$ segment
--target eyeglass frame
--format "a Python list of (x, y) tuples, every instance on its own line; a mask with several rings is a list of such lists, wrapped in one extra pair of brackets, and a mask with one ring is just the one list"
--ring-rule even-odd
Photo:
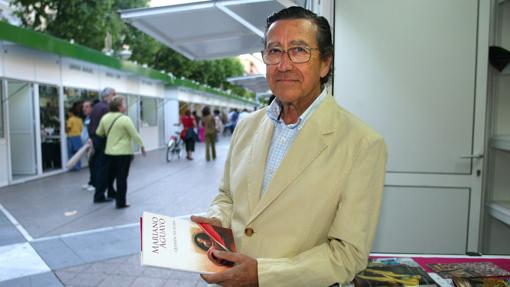
[[(285, 50), (286, 49), (281, 49), (282, 54), (279, 58), (279, 61), (275, 63), (266, 63), (264, 55), (265, 50), (266, 51), (268, 51), (268, 49), (274, 49), (272, 48), (266, 48), (263, 50), (261, 52), (263, 62), (267, 65), (275, 65), (280, 64), (283, 56), (283, 53), (287, 54), (287, 56), (292, 63), (298, 64), (307, 63), (310, 61), (312, 53), (310, 53), (314, 50), (320, 50), (320, 48), (316, 48), (308, 47), (296, 46), (298, 47), (292, 47)], [(288, 52), (288, 51), (292, 49), (297, 49), (295, 48), (300, 48), (305, 50), (307, 51), (309, 56), (308, 59), (308, 60), (301, 62), (296, 62), (293, 60)]]

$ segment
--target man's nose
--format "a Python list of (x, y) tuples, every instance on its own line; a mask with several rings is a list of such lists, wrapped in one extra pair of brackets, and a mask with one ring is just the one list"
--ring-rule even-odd
[(292, 61), (289, 59), (288, 51), (283, 53), (279, 63), (278, 66), (278, 70), (281, 71), (287, 71), (291, 69), (292, 69), (293, 65)]

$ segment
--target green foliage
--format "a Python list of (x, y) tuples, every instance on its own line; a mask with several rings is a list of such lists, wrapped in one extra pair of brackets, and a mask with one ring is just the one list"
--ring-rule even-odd
[(124, 22), (117, 12), (121, 10), (144, 7), (148, 6), (148, 0), (90, 0), (86, 1), (78, 0), (11, 0), (11, 6), (15, 7), (15, 13), (21, 20), (25, 27), (40, 31), (68, 40), (72, 39), (77, 43), (101, 51), (104, 47), (104, 41), (107, 31), (112, 37), (112, 48), (116, 51), (120, 51), (124, 45), (128, 45), (132, 53), (130, 60), (141, 64), (146, 64), (150, 67), (172, 73), (177, 77), (184, 77), (214, 87), (230, 90), (238, 95), (249, 98), (254, 98), (254, 94), (249, 92), (242, 88), (232, 85), (225, 80), (229, 77), (243, 75), (243, 67), (238, 59), (232, 58), (208, 61), (191, 61), (173, 50), (164, 46), (157, 41)]

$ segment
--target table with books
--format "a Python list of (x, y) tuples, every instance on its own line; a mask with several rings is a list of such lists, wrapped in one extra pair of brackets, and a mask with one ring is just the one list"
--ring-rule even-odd
[(355, 287), (409, 286), (429, 286), (452, 287), (510, 287), (510, 256), (471, 256), (419, 255), (406, 255), (400, 254), (396, 256), (384, 254), (372, 254), (369, 260), (368, 268), (357, 275), (353, 283)]

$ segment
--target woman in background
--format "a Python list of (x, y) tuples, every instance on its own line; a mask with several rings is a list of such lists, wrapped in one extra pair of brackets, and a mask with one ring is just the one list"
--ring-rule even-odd
[(192, 115), (191, 117), (191, 112), (187, 109), (184, 114), (181, 118), (181, 122), (183, 126), (183, 130), (181, 132), (181, 137), (184, 141), (186, 146), (187, 157), (185, 157), (189, 160), (193, 160), (192, 155), (194, 151), (195, 147), (195, 143), (197, 136), (194, 130), (197, 126), (195, 119)]
[(211, 156), (210, 152), (212, 152), (212, 159), (215, 160), (216, 158), (215, 143), (217, 131), (216, 126), (216, 120), (211, 114), (209, 107), (205, 106), (202, 111), (202, 124), (205, 131), (204, 133), (206, 149), (206, 160), (210, 162)]
[(134, 140), (141, 148), (142, 156), (146, 155), (142, 140), (131, 120), (131, 118), (123, 114), (126, 110), (124, 98), (120, 96), (114, 96), (109, 104), (109, 112), (101, 118), (96, 134), (107, 138), (105, 152), (108, 164), (108, 171), (116, 181), (117, 192), (116, 193), (116, 207), (120, 209), (130, 207), (126, 202), (127, 184), (127, 179), (131, 162), (133, 158), (133, 150), (132, 141)]
[[(68, 118), (66, 124), (67, 141), (68, 151), (68, 155), (70, 159), (82, 146), (81, 136), (83, 125), (82, 119), (77, 116), (73, 108), (68, 110)], [(73, 167), (70, 171), (76, 171), (80, 170), (81, 166), (81, 159)]]

